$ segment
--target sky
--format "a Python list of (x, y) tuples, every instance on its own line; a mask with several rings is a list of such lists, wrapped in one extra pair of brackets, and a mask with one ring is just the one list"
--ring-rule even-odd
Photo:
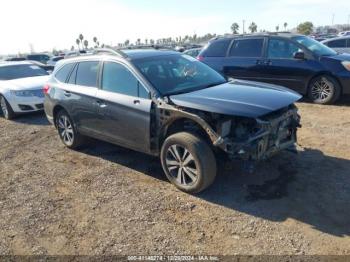
[(295, 28), (299, 22), (311, 21), (316, 25), (331, 25), (334, 17), (334, 24), (344, 24), (348, 23), (350, 12), (350, 0), (242, 0), (238, 1), (234, 0), (0, 0), (0, 23), (1, 27), (0, 54), (15, 54), (21, 52), (29, 52), (32, 46), (35, 52), (50, 51), (54, 48), (59, 49), (70, 49), (81, 32), (90, 43), (95, 35), (100, 42), (110, 45), (115, 45), (128, 39), (134, 43), (137, 38), (146, 39), (154, 39), (197, 34), (202, 35), (209, 33), (223, 34), (230, 32), (230, 27), (233, 22), (238, 22), (242, 31), (242, 21), (246, 20), (246, 29), (253, 20), (258, 26), (258, 30), (263, 29), (273, 31), (278, 24), (282, 30), (284, 22), (288, 22), (288, 28)]

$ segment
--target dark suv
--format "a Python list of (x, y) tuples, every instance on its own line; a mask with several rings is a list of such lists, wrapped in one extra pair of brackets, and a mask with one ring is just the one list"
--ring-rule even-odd
[(106, 54), (80, 57), (59, 61), (46, 87), (44, 87), (45, 99), (45, 112), (50, 122), (54, 124), (63, 143), (70, 148), (75, 148), (82, 144), (86, 135), (149, 154), (160, 157), (164, 171), (169, 180), (182, 190), (193, 193), (202, 191), (212, 183), (216, 174), (216, 155), (223, 151), (228, 158), (254, 161), (265, 159), (279, 151), (293, 147), (296, 141), (296, 134), (300, 119), (293, 103), (300, 99), (300, 95), (282, 87), (239, 80), (229, 82), (213, 69), (193, 58), (173, 51), (147, 50), (110, 51)]
[(225, 37), (221, 37), (211, 40), (198, 56), (199, 60), (207, 64), (219, 72), (224, 74), (230, 77), (271, 83), (285, 86), (309, 97), (313, 102), (321, 104), (328, 104), (333, 103), (339, 98), (341, 94), (350, 94), (350, 54), (340, 54), (315, 40), (306, 36), (287, 33), (272, 33), (270, 34), (263, 34), (241, 35)]

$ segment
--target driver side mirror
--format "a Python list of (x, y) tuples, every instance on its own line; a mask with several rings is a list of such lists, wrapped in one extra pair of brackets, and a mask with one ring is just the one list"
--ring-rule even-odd
[(302, 51), (297, 51), (299, 52), (295, 52), (294, 55), (294, 59), (304, 60), (305, 58), (305, 53)]

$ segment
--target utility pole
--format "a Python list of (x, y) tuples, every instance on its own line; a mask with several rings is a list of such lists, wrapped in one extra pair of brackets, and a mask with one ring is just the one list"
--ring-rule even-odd
[(245, 34), (245, 20), (243, 20), (243, 34)]
[(333, 13), (332, 18), (332, 26), (334, 26), (335, 13), (334, 15)]
[(348, 23), (347, 23), (350, 29), (350, 13), (348, 16)]

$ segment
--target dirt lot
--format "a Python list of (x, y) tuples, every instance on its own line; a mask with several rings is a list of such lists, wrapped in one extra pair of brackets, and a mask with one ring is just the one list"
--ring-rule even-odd
[(14, 123), (0, 119), (0, 254), (154, 254), (350, 254), (350, 101), (336, 106), (320, 106), (303, 103), (298, 104), (303, 120), (303, 127), (299, 133), (300, 151), (298, 155), (285, 152), (265, 163), (260, 164), (254, 174), (246, 174), (235, 165), (227, 165), (219, 175), (214, 185), (207, 191), (197, 196), (192, 196), (178, 191), (164, 179), (161, 168), (157, 159), (125, 149), (100, 142), (94, 142), (79, 151), (71, 151), (62, 145), (54, 129), (41, 114), (20, 117)]

